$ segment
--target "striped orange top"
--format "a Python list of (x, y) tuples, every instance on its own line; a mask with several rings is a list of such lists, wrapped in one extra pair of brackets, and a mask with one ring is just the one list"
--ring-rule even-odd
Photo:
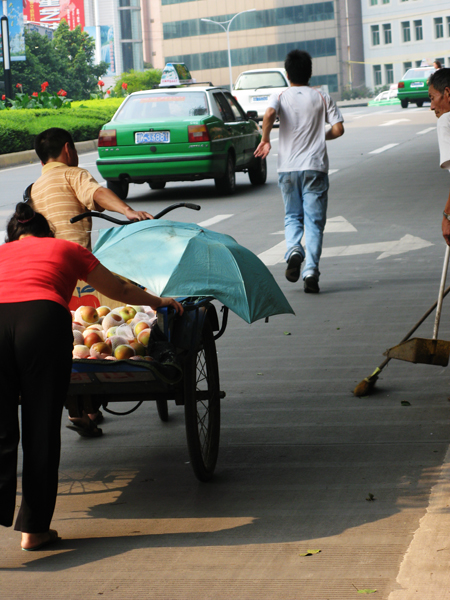
[(69, 223), (71, 218), (88, 210), (104, 211), (104, 209), (95, 202), (93, 196), (100, 185), (87, 170), (77, 167), (70, 167), (63, 163), (52, 161), (43, 166), (42, 174), (33, 185), (31, 192), (33, 209), (44, 215), (54, 228), (56, 237), (75, 242), (91, 250), (91, 235), (92, 221), (89, 217), (74, 224)]

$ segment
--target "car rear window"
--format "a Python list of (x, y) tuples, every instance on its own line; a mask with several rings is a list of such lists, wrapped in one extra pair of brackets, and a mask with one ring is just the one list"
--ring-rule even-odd
[(132, 96), (124, 103), (119, 111), (116, 115), (114, 120), (119, 122), (128, 121), (137, 121), (170, 118), (186, 118), (196, 116), (209, 115), (209, 109), (205, 92), (188, 92), (178, 91), (176, 92), (162, 92)]
[(273, 71), (271, 72), (245, 73), (240, 76), (235, 86), (235, 90), (241, 90), (261, 88), (282, 87), (287, 87), (286, 80), (280, 72)]
[(403, 80), (422, 79), (428, 79), (435, 70), (434, 68), (429, 68), (431, 69), (411, 69), (407, 71), (403, 77)]

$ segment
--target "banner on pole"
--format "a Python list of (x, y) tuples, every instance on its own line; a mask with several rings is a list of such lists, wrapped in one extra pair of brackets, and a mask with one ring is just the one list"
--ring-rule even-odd
[[(26, 59), (25, 52), (24, 23), (23, 4), (23, 0), (8, 0), (8, 15), (7, 13), (9, 30), (10, 52), (10, 57), (11, 61), (21, 61)], [(1, 30), (0, 33), (0, 62), (3, 62), (3, 52)]]
[[(102, 25), (100, 26), (101, 48), (101, 60), (105, 62), (109, 65), (106, 75), (115, 75), (116, 71), (114, 47), (114, 26)], [(83, 29), (91, 37), (95, 40), (96, 38), (96, 26), (88, 26)]]

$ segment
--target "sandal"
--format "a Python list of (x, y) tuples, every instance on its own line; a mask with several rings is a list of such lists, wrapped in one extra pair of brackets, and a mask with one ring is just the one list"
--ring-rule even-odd
[(71, 420), (71, 425), (66, 425), (67, 428), (77, 432), (80, 436), (85, 437), (93, 437), (93, 438), (102, 436), (102, 429), (98, 428), (95, 422), (89, 418), (87, 421), (82, 419), (72, 420), (72, 418), (68, 418)]
[(49, 538), (41, 543), (35, 546), (28, 548), (22, 548), (23, 551), (37, 551), (43, 549), (43, 548), (56, 542), (61, 540), (61, 539), (58, 535), (57, 531), (55, 530), (50, 529), (49, 532)]

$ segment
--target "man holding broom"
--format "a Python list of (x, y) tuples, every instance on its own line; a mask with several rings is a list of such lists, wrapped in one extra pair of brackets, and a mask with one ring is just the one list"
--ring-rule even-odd
[[(440, 164), (441, 168), (450, 170), (450, 68), (441, 68), (431, 75), (428, 81), (429, 91), (429, 97), (431, 101), (431, 108), (438, 119), (437, 128), (440, 156)], [(450, 245), (450, 193), (443, 212), (442, 229), (443, 237), (448, 245)]]
[[(431, 101), (431, 108), (438, 119), (437, 129), (440, 155), (440, 167), (446, 169), (450, 169), (450, 68), (441, 68), (431, 75), (428, 81), (429, 93), (429, 97)], [(362, 397), (370, 394), (381, 372), (391, 359), (389, 356), (378, 366), (372, 374), (361, 381), (353, 390), (353, 394), (358, 397)], [(450, 247), (450, 193), (443, 212), (442, 227), (442, 233), (446, 242)], [(437, 301), (414, 326), (406, 335), (400, 343), (406, 342), (423, 322), (437, 306)], [(444, 291), (444, 296), (447, 294), (450, 288)]]

